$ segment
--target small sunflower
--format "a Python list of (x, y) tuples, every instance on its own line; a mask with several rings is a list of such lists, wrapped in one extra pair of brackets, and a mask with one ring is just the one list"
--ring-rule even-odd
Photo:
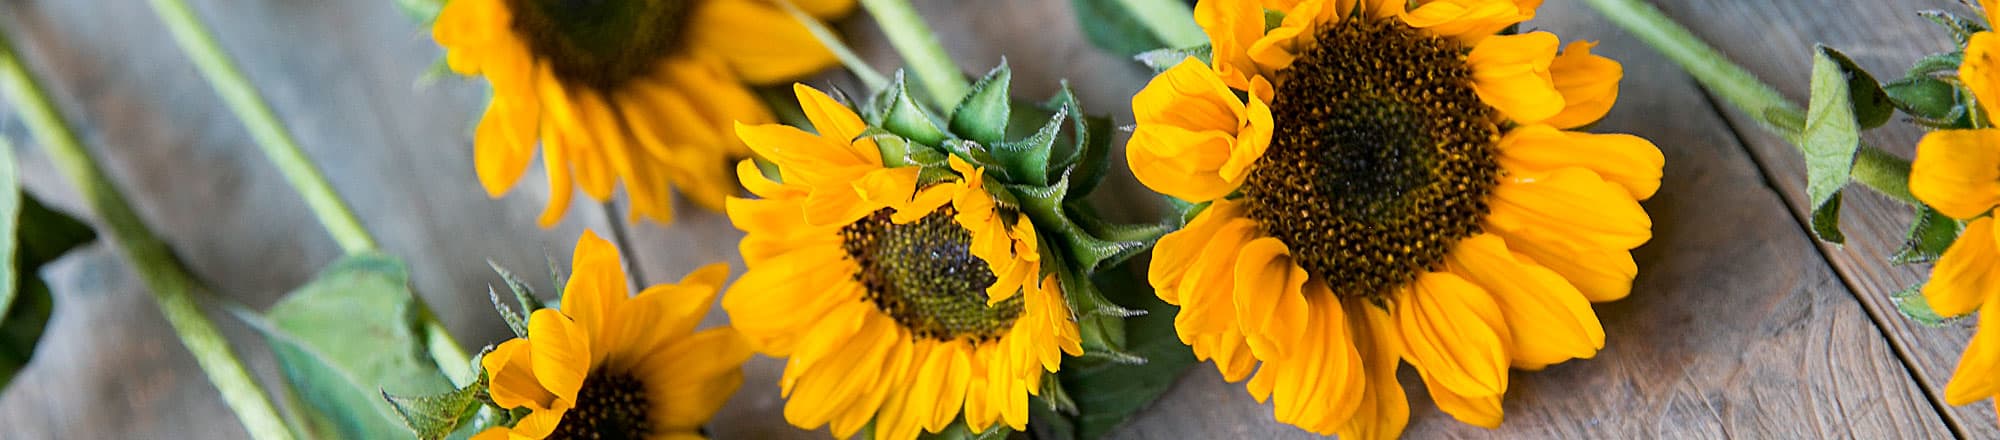
[[(493, 198), (504, 194), (521, 178), (540, 143), (551, 187), (551, 201), (539, 220), (545, 228), (560, 220), (570, 202), (573, 183), (598, 202), (607, 200), (621, 180), (632, 203), (632, 216), (671, 221), (670, 187), (679, 186), (683, 195), (703, 206), (719, 210), (724, 196), (736, 193), (728, 165), (748, 154), (730, 131), (733, 122), (766, 123), (774, 118), (745, 84), (771, 84), (800, 77), (832, 65), (837, 60), (800, 24), (768, 0), (452, 0), (434, 22), (433, 38), (447, 49), (448, 66), (460, 74), (485, 76), (495, 94), (476, 130), (474, 157), (479, 181)], [(846, 13), (854, 0), (789, 0), (821, 19)]]
[[(1137, 125), (1126, 154), (1137, 179), (1157, 191), (1206, 206), (1186, 227), (1159, 240), (1148, 277), (1162, 300), (1179, 306), (1176, 331), (1201, 359), (1212, 359), (1228, 381), (1245, 380), (1253, 397), (1274, 402), (1276, 419), (1320, 434), (1338, 432), (1345, 438), (1394, 437), (1407, 423), (1409, 406), (1394, 373), (1400, 361), (1414, 365), (1439, 408), (1468, 424), (1497, 427), (1510, 367), (1532, 369), (1596, 354), (1605, 337), (1589, 303), (1625, 297), (1637, 270), (1629, 251), (1650, 239), (1650, 219), (1638, 203), (1658, 190), (1664, 159), (1658, 148), (1640, 137), (1567, 131), (1600, 119), (1615, 100), (1621, 65), (1590, 53), (1591, 43), (1577, 42), (1558, 53), (1558, 38), (1546, 32), (1495, 34), (1532, 17), (1540, 0), (1439, 0), (1408, 3), (1402, 0), (1204, 0), (1196, 5), (1196, 19), (1212, 38), (1213, 67), (1193, 57), (1155, 77), (1133, 100)], [(1283, 13), (1283, 21), (1266, 31), (1267, 7)]]
[[(1929, 305), (1942, 316), (1958, 316), (1979, 311), (1978, 329), (1966, 348), (1944, 393), (1947, 403), (1959, 406), (2000, 395), (2000, 242), (1995, 228), (2000, 228), (2000, 222), (1993, 221), (1996, 205), (2000, 205), (2000, 128), (1931, 131), (1918, 143), (1908, 186), (1913, 195), (1941, 213), (1959, 220), (1970, 220), (1961, 234), (1937, 261), (1922, 292)], [(1968, 40), (1958, 78), (1971, 93), (1985, 116), (2000, 108), (1989, 104), (2000, 103), (2000, 44), (2000, 36), (1992, 32), (1977, 32)], [(1989, 24), (1997, 18), (1993, 8), (1985, 8)], [(1980, 126), (1990, 126), (1990, 122), (1979, 121)]]
[(538, 309), (529, 318), (527, 336), (507, 341), (486, 354), (481, 363), (489, 378), (488, 394), (499, 407), (529, 410), (514, 426), (491, 428), (479, 434), (481, 439), (662, 438), (700, 438), (699, 430), (742, 383), (741, 365), (752, 354), (739, 333), (728, 326), (694, 332), (728, 274), (726, 265), (714, 264), (694, 271), (677, 284), (655, 285), (630, 298), (616, 248), (588, 231), (576, 245), (572, 275), (564, 288), (559, 309)]
[(787, 422), (811, 430), (830, 423), (834, 436), (848, 438), (872, 420), (876, 438), (910, 439), (921, 431), (940, 432), (960, 418), (976, 432), (1000, 422), (1019, 430), (1026, 426), (1029, 395), (1040, 395), (1044, 373), (1057, 371), (1063, 353), (1080, 354), (1079, 332), (1054, 275), (1043, 276), (1040, 238), (1029, 218), (998, 204), (987, 188), (985, 170), (951, 157), (949, 177), (935, 178), (920, 166), (887, 167), (864, 121), (852, 110), (819, 91), (800, 85), (794, 90), (818, 135), (781, 125), (738, 125), (737, 132), (752, 150), (777, 164), (780, 180), (768, 179), (749, 160), (739, 164), (738, 176), (758, 199), (729, 198), (726, 210), (736, 226), (748, 233), (740, 246), (749, 270), (724, 296), (723, 307), (757, 352), (788, 359), (781, 382)]

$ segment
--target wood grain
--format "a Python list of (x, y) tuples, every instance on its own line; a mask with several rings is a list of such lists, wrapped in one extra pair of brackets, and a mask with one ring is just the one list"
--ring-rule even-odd
[[(1884, 82), (1899, 78), (1912, 62), (1930, 53), (1949, 50), (1951, 36), (1915, 13), (1920, 10), (1940, 9), (1972, 17), (1979, 16), (1955, 0), (1922, 0), (1887, 2), (1812, 0), (1776, 2), (1745, 2), (1713, 0), (1658, 2), (1662, 8), (1796, 102), (1804, 103), (1807, 96), (1812, 44), (1821, 43), (1843, 51)], [(1888, 295), (1927, 279), (1928, 265), (1892, 266), (1886, 258), (1901, 247), (1911, 214), (1910, 208), (1861, 188), (1847, 190), (1841, 222), (1848, 239), (1846, 246), (1820, 245), (1821, 253), (1829, 260), (1914, 371), (1930, 398), (1942, 408), (1942, 392), (1973, 329), (1969, 325), (1932, 329), (1900, 316)], [(1724, 112), (1801, 225), (1808, 219), (1803, 160), (1794, 147), (1759, 127), (1741, 112)], [(1967, 438), (2000, 438), (2000, 424), (1990, 401), (1959, 407), (1948, 407), (1945, 419)], [(1909, 159), (1922, 130), (1901, 117), (1863, 137), (1867, 142)]]

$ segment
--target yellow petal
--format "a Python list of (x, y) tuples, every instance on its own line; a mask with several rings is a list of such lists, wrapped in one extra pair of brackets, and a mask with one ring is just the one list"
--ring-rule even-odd
[(1243, 246), (1234, 268), (1235, 285), (1233, 299), (1237, 319), (1252, 351), (1261, 359), (1282, 359), (1305, 334), (1310, 312), (1303, 289), (1308, 279), (1308, 273), (1293, 261), (1285, 244), (1276, 238), (1264, 237), (1250, 241)]
[(1424, 29), (1436, 35), (1455, 37), (1469, 44), (1477, 43), (1501, 30), (1513, 25), (1533, 18), (1541, 0), (1432, 0), (1399, 14), (1404, 22), (1414, 27)]
[(1615, 60), (1591, 54), (1590, 50), (1597, 43), (1584, 41), (1577, 41), (1569, 44), (1565, 49), (1550, 65), (1554, 85), (1564, 98), (1566, 108), (1544, 122), (1550, 125), (1561, 128), (1574, 128), (1592, 123), (1602, 118), (1615, 103), (1623, 73), (1622, 65)]
[(490, 42), (498, 38), (511, 38), (511, 29), (509, 25), (512, 19), (511, 11), (499, 0), (468, 0), (448, 2), (440, 11), (432, 27), (432, 36), (440, 45), (449, 48), (460, 46), (474, 46)]
[(1269, 144), (1271, 120), (1268, 107), (1260, 104), (1246, 106), (1213, 71), (1196, 59), (1191, 58), (1156, 77), (1133, 98), (1133, 106), (1137, 127), (1127, 149), (1128, 161), (1136, 178), (1154, 190), (1188, 201), (1208, 201), (1226, 194), (1240, 184), (1244, 168), (1258, 157)]
[(1553, 271), (1517, 260), (1498, 236), (1482, 234), (1460, 241), (1448, 257), (1452, 272), (1483, 288), (1493, 296), (1503, 313), (1512, 338), (1510, 353), (1514, 367), (1538, 368), (1575, 358), (1590, 358), (1603, 346), (1605, 335), (1597, 318), (1582, 293)]
[(898, 206), (910, 200), (915, 193), (921, 168), (912, 166), (874, 170), (864, 175), (852, 185), (860, 200), (867, 202), (871, 206)]
[(1408, 424), (1409, 410), (1407, 398), (1396, 376), (1396, 368), (1402, 355), (1394, 318), (1380, 308), (1361, 301), (1350, 301), (1344, 306), (1349, 315), (1357, 351), (1365, 363), (1364, 372), (1367, 382), (1356, 413), (1336, 431), (1342, 439), (1359, 440), (1397, 439)]
[(743, 380), (741, 365), (751, 356), (751, 352), (739, 335), (727, 326), (692, 334), (682, 334), (682, 339), (658, 351), (641, 363), (637, 370), (650, 398), (650, 421), (670, 430), (697, 430), (712, 417), (739, 388)]
[(542, 118), (543, 150), (544, 167), (548, 175), (550, 198), (547, 206), (537, 219), (538, 226), (547, 229), (559, 222), (567, 210), (573, 196), (574, 189), (567, 157), (568, 142), (563, 134), (555, 128), (553, 118)]
[[(1350, 9), (1351, 5), (1343, 5), (1340, 1), (1318, 0), (1297, 1), (1290, 9), (1285, 9), (1284, 19), (1275, 27), (1266, 32), (1249, 47), (1249, 55), (1255, 62), (1258, 69), (1246, 73), (1266, 75), (1288, 68), (1297, 55), (1314, 45), (1321, 27), (1335, 25)], [(1246, 90), (1251, 87), (1242, 80), (1230, 77), (1232, 72), (1223, 72), (1233, 87)]]
[(1224, 81), (1236, 81), (1242, 88), (1248, 88), (1248, 79), (1261, 73), (1249, 54), (1250, 46), (1265, 33), (1265, 15), (1260, 4), (1247, 1), (1202, 1), (1195, 4), (1194, 13), (1197, 24), (1207, 33), (1211, 42), (1212, 59), (1216, 60), (1215, 72), (1220, 74)]
[[(526, 170), (534, 155), (535, 140), (514, 138), (509, 132), (533, 130), (507, 127), (517, 120), (512, 116), (521, 112), (513, 108), (516, 104), (502, 97), (496, 97), (489, 105), (487, 110), (476, 128), (474, 154), (476, 173), (483, 187), (492, 198), (503, 194), (515, 184)], [(528, 123), (532, 125), (537, 121), (530, 119)]]
[[(1473, 69), (1473, 89), (1482, 100), (1518, 123), (1540, 122), (1554, 116), (1565, 108), (1565, 99), (1555, 87), (1550, 67), (1555, 57), (1559, 40), (1552, 33), (1538, 32), (1490, 37), (1475, 46), (1465, 60)], [(1502, 0), (1478, 0), (1489, 2), (1497, 2)]]
[(1575, 167), (1593, 171), (1606, 180), (1622, 186), (1636, 199), (1648, 199), (1658, 190), (1665, 160), (1661, 151), (1648, 140), (1635, 136), (1623, 134), (1597, 134), (1561, 131), (1546, 125), (1527, 125), (1510, 130), (1499, 143), (1500, 162), (1505, 169), (1515, 173), (1546, 174), (1562, 168)]
[(1963, 354), (1946, 389), (1946, 402), (1952, 405), (1963, 405), (2000, 395), (2000, 294), (1994, 294), (1981, 309), (1978, 328)]
[(1533, 259), (1535, 263), (1554, 271), (1575, 286), (1592, 302), (1603, 302), (1621, 299), (1630, 293), (1631, 284), (1637, 273), (1637, 266), (1630, 253), (1625, 249), (1573, 248), (1560, 231), (1527, 229), (1515, 231), (1489, 231), (1504, 238), (1511, 250)]
[[(1959, 79), (1973, 94), (1981, 108), (1986, 110), (1989, 116), (1994, 109), (2000, 109), (2000, 67), (1996, 67), (1996, 57), (2000, 57), (2000, 37), (1991, 32), (1981, 32), (1973, 35), (1968, 41), (1962, 63), (1959, 70)], [(1989, 17), (1993, 12), (1993, 8), (1988, 8)], [(1989, 25), (1995, 22), (1989, 21)]]
[(1236, 261), (1245, 243), (1257, 238), (1260, 231), (1252, 220), (1238, 218), (1225, 225), (1205, 244), (1200, 256), (1189, 270), (1179, 289), (1178, 295), (1182, 301), (1182, 308), (1175, 318), (1175, 326), (1185, 343), (1194, 335), (1221, 333), (1233, 330), (1237, 320), (1231, 294), (1237, 286), (1234, 279)]
[(1943, 316), (1957, 316), (1971, 312), (2000, 292), (2000, 254), (2000, 243), (1996, 243), (1995, 227), (1999, 225), (1990, 217), (1982, 217), (1971, 222), (1934, 265), (1930, 280), (1923, 288), (1923, 293), (1931, 308)]
[(616, 247), (587, 229), (579, 239), (573, 255), (571, 276), (565, 286), (561, 300), (561, 311), (584, 330), (583, 336), (592, 338), (595, 346), (608, 347), (608, 338), (620, 332), (608, 329), (623, 324), (613, 319), (616, 310), (620, 310), (628, 299), (627, 279)]
[(1199, 257), (1202, 251), (1224, 224), (1228, 224), (1234, 219), (1242, 218), (1244, 211), (1242, 204), (1226, 200), (1216, 200), (1182, 229), (1167, 234), (1160, 238), (1154, 249), (1148, 273), (1150, 283), (1155, 289), (1157, 295), (1170, 304), (1181, 305), (1177, 287), (1190, 267)]
[(1509, 176), (1493, 192), (1490, 212), (1485, 222), (1494, 230), (1508, 233), (1528, 230), (1561, 231), (1560, 241), (1574, 249), (1633, 249), (1651, 238), (1651, 221), (1645, 212), (1625, 189), (1601, 180), (1594, 172), (1568, 167), (1543, 176)]
[(1946, 130), (1934, 131), (1924, 136), (1918, 143), (1910, 175), (1909, 187), (1912, 194), (1941, 213), (1960, 219), (1968, 219), (1985, 213), (2000, 203), (2000, 129), (1979, 129), (1975, 130)]
[(1490, 295), (1478, 286), (1450, 273), (1432, 272), (1421, 275), (1413, 286), (1405, 290), (1406, 296), (1397, 301), (1395, 316), (1406, 358), (1419, 368), (1432, 373), (1443, 385), (1464, 395), (1489, 396), (1500, 394), (1507, 389), (1508, 357), (1499, 307)]
[(591, 366), (590, 336), (577, 323), (553, 309), (540, 309), (530, 316), (530, 321), (532, 372), (542, 386), (562, 401), (574, 401)]
[[(803, 84), (793, 85), (795, 95), (813, 127), (822, 136), (834, 140), (846, 141), (858, 138), (867, 127), (864, 121), (849, 108), (823, 92)], [(878, 149), (869, 148), (852, 150), (866, 164), (880, 167), (881, 161)]]
[(532, 370), (530, 340), (516, 338), (504, 342), (482, 357), (481, 364), (489, 378), (488, 391), (496, 404), (506, 408), (547, 409), (557, 397), (545, 389), (536, 379)]
[[(1316, 432), (1330, 432), (1353, 416), (1363, 402), (1363, 394), (1367, 384), (1366, 366), (1356, 347), (1348, 317), (1340, 302), (1323, 283), (1312, 283), (1305, 286), (1307, 303), (1299, 306), (1310, 309), (1307, 332), (1325, 338), (1293, 349), (1288, 358), (1264, 361), (1264, 369), (1277, 369), (1273, 392), (1274, 415), (1277, 420)], [(1266, 371), (1260, 370), (1258, 375), (1266, 375)]]
[(1467, 396), (1461, 395), (1444, 386), (1429, 375), (1421, 375), (1427, 389), (1438, 408), (1462, 422), (1489, 429), (1498, 428), (1504, 419), (1501, 404), (1501, 395), (1481, 396)]
[(709, 50), (723, 58), (747, 83), (768, 84), (802, 77), (834, 64), (837, 60), (804, 26), (769, 2), (745, 0), (704, 1), (694, 12), (688, 36), (694, 46)]

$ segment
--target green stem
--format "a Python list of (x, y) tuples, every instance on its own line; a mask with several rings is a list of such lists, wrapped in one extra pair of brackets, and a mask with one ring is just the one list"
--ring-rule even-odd
[(793, 18), (804, 26), (821, 44), (835, 55), (849, 71), (857, 77), (871, 91), (879, 90), (889, 85), (889, 80), (867, 63), (840, 40), (838, 36), (824, 25), (820, 20), (802, 11), (789, 0), (780, 0), (776, 3)]
[(907, 0), (861, 0), (862, 4), (875, 19), (894, 47), (930, 97), (933, 103), (945, 110), (952, 109), (971, 87), (966, 78), (929, 28)]
[[(1746, 113), (1800, 149), (1805, 118), (1803, 110), (1765, 83), (1651, 5), (1641, 0), (1584, 0), (1612, 21), (1641, 39), (1675, 62), (1705, 87), (1733, 106)], [(1908, 190), (1909, 161), (1864, 143), (1859, 149), (1851, 176), (1854, 181), (1881, 194), (1913, 206), (1922, 205)]]
[[(171, 327), (248, 431), (256, 439), (291, 439), (291, 435), (265, 394), (229, 346), (227, 340), (201, 310), (196, 297), (208, 292), (179, 262), (169, 249), (147, 226), (58, 114), (52, 102), (18, 59), (10, 42), (0, 33), (0, 85), (33, 134), (63, 174), (68, 177), (151, 292)], [(4, 140), (0, 140), (0, 148), (13, 149)]]
[(1195, 21), (1192, 9), (1188, 4), (1180, 0), (1118, 0), (1132, 17), (1143, 23), (1168, 48), (1182, 48), (1199, 46), (1209, 42), (1206, 34)]
[[(261, 150), (283, 174), (292, 188), (301, 196), (326, 230), (348, 255), (376, 251), (376, 241), (361, 224), (357, 217), (305, 154), (250, 81), (243, 75), (204, 25), (183, 0), (150, 0), (150, 4), (171, 31), (175, 40), (229, 107), (245, 125)], [(435, 329), (430, 346), (434, 362), (450, 376), (456, 377), (469, 375), (469, 355), (431, 318), (426, 325)]]
[(224, 52), (206, 27), (183, 0), (151, 0), (150, 4), (172, 33), (175, 40), (239, 119), (243, 121), (257, 144), (288, 180), (291, 186), (298, 192), (326, 229), (348, 254), (376, 249), (374, 240), (350, 209), (343, 203), (328, 181), (306, 156), (257, 91)]

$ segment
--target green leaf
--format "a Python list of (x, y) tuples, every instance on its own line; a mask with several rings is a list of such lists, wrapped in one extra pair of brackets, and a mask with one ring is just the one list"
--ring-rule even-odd
[(1957, 89), (1946, 82), (1927, 76), (1911, 76), (1884, 85), (1883, 90), (1897, 109), (1916, 117), (1934, 121), (1951, 119), (1958, 105)]
[(96, 234), (86, 225), (61, 213), (48, 209), (33, 197), (19, 190), (14, 176), (11, 151), (0, 151), (0, 173), (4, 173), (0, 199), (6, 212), (0, 216), (0, 222), (6, 222), (7, 233), (0, 235), (0, 240), (6, 241), (0, 250), (8, 253), (12, 264), (0, 266), (0, 291), (4, 291), (4, 298), (0, 298), (0, 387), (7, 385), (15, 374), (29, 363), (53, 311), (54, 302), (49, 287), (39, 275), (41, 268), (74, 248), (94, 240)]
[(1086, 439), (1100, 438), (1165, 392), (1196, 360), (1189, 348), (1181, 343), (1174, 329), (1175, 308), (1157, 299), (1142, 278), (1122, 267), (1095, 277), (1108, 291), (1110, 300), (1118, 303), (1144, 306), (1145, 315), (1123, 320), (1129, 353), (1144, 358), (1144, 363), (1135, 365), (1077, 359), (1066, 360), (1059, 376), (1079, 411), (1074, 420), (1075, 438)]
[(1941, 74), (1948, 76), (1955, 76), (1955, 72), (1963, 61), (1963, 52), (1949, 52), (1929, 55), (1918, 60), (1906, 72), (1906, 76), (1924, 76), (1935, 77)]
[(1816, 52), (1811, 84), (1811, 97), (1802, 139), (1808, 171), (1808, 194), (1812, 205), (1811, 228), (1820, 240), (1838, 244), (1845, 240), (1838, 228), (1838, 212), (1840, 192), (1848, 183), (1859, 144), (1859, 129), (1850, 89), (1852, 76), (1842, 67), (1838, 53), (1822, 46)]
[(1957, 46), (1965, 46), (1973, 34), (1986, 31), (1986, 27), (1974, 20), (1965, 18), (1942, 10), (1924, 10), (1917, 13), (1944, 28), (1951, 33)]
[(1924, 283), (1918, 283), (1892, 295), (1891, 299), (1900, 313), (1906, 317), (1922, 325), (1930, 327), (1945, 327), (1963, 318), (1950, 318), (1942, 316), (1932, 309), (1922, 291)]
[(1895, 264), (1910, 264), (1935, 262), (1957, 238), (1963, 229), (1964, 225), (1928, 206), (1919, 206), (1902, 248), (1889, 259)]
[(456, 432), (476, 415), (481, 407), (478, 394), (485, 386), (485, 380), (479, 380), (458, 389), (443, 393), (418, 396), (396, 396), (385, 391), (380, 394), (389, 403), (401, 420), (423, 440), (435, 440), (444, 439)]
[(1167, 46), (1157, 35), (1133, 14), (1127, 11), (1118, 0), (1073, 0), (1072, 4), (1080, 27), (1092, 44), (1105, 51), (1127, 56)]
[(949, 127), (955, 135), (990, 145), (997, 144), (1004, 140), (1009, 121), (1011, 102), (1010, 94), (1011, 72), (1004, 56), (999, 65), (972, 86), (971, 90), (951, 113)]
[(421, 24), (427, 25), (432, 24), (449, 0), (396, 0), (397, 7), (411, 19)]
[(1156, 75), (1163, 72), (1184, 62), (1189, 58), (1194, 58), (1206, 64), (1212, 64), (1212, 49), (1210, 45), (1205, 44), (1199, 46), (1184, 48), (1166, 48), (1147, 51), (1133, 56), (1136, 60), (1152, 69)]
[(238, 316), (262, 334), (271, 346), (293, 396), (304, 404), (300, 410), (312, 432), (342, 438), (399, 438), (411, 435), (389, 404), (379, 398), (382, 391), (408, 395), (440, 393), (455, 389), (428, 356), (420, 331), (420, 309), (407, 285), (407, 271), (399, 260), (378, 254), (362, 254), (345, 257), (321, 272), (317, 278), (288, 295), (263, 316), (238, 310)]

